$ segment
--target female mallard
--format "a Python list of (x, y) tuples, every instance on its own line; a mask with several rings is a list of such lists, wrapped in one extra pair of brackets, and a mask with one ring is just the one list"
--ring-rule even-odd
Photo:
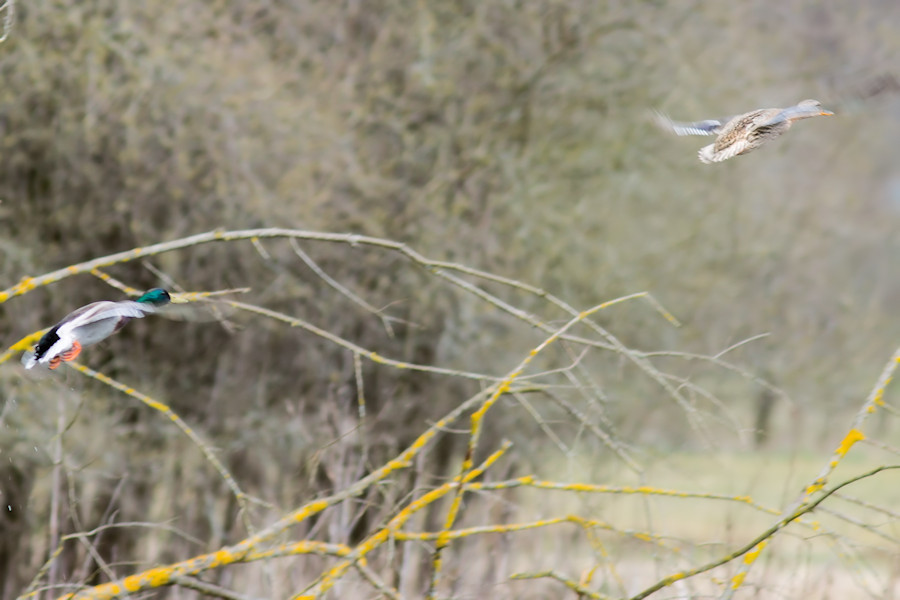
[(44, 334), (34, 348), (34, 352), (28, 352), (23, 355), (22, 361), (26, 369), (30, 369), (39, 363), (48, 365), (51, 370), (57, 368), (61, 362), (74, 360), (85, 346), (96, 343), (116, 333), (131, 319), (141, 318), (156, 311), (170, 302), (171, 298), (166, 290), (159, 288), (149, 290), (135, 301), (101, 301), (92, 303), (75, 310)]
[(769, 141), (778, 137), (788, 130), (795, 121), (816, 116), (829, 116), (835, 114), (823, 108), (818, 100), (809, 99), (787, 108), (760, 109), (721, 120), (708, 120), (691, 123), (683, 123), (673, 122), (663, 115), (657, 114), (660, 125), (679, 135), (718, 135), (715, 142), (700, 149), (698, 154), (701, 161), (707, 163), (719, 162), (752, 151)]

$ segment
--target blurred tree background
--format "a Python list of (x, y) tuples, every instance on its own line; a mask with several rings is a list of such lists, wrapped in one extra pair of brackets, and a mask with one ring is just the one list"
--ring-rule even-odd
[[(723, 448), (831, 449), (900, 336), (896, 263), (899, 256), (900, 174), (894, 148), (900, 136), (900, 104), (896, 95), (857, 100), (853, 90), (895, 67), (900, 50), (900, 6), (896, 0), (753, 2), (344, 0), (116, 2), (111, 0), (19, 1), (14, 32), (0, 47), (0, 273), (7, 284), (93, 257), (218, 228), (281, 227), (364, 234), (402, 241), (426, 256), (478, 268), (541, 287), (579, 308), (646, 289), (684, 324), (675, 329), (641, 304), (623, 305), (599, 320), (633, 349), (714, 355), (761, 333), (725, 357), (785, 391), (780, 395), (706, 363), (660, 356), (657, 365), (709, 388), (748, 425), (739, 437), (725, 431)], [(215, 324), (143, 320), (83, 356), (86, 363), (149, 393), (158, 393), (222, 452), (225, 463), (256, 495), (288, 504), (346, 483), (339, 467), (318, 459), (322, 447), (355, 427), (357, 391), (352, 356), (323, 339), (238, 315), (235, 333)], [(179, 456), (190, 443), (146, 411), (71, 372), (35, 382), (8, 364), (0, 374), (5, 405), (0, 432), (0, 502), (21, 508), (0, 518), (0, 590), (14, 598), (47, 556), (48, 475), (59, 406), (87, 405), (65, 438), (71, 504), (63, 530), (89, 529), (113, 509), (126, 521), (186, 515), (178, 525), (204, 539), (232, 540), (234, 523), (216, 475)], [(207, 246), (149, 261), (179, 284), (190, 290), (251, 286), (251, 301), (301, 317), (386, 357), (495, 374), (511, 369), (540, 336), (473, 299), (448, 289), (400, 258), (370, 249), (307, 243), (302, 248), (330, 275), (397, 319), (390, 336), (380, 320), (324, 285), (285, 242), (265, 242), (268, 259), (249, 243)], [(370, 414), (368, 460), (376, 464), (411, 442), (420, 428), (478, 389), (477, 383), (365, 366), (365, 388)], [(695, 154), (705, 140), (668, 137), (652, 126), (654, 108), (688, 121), (792, 103), (817, 97), (839, 117), (805, 122), (770, 147), (720, 165), (702, 165)], [(608, 415), (625, 441), (661, 452), (706, 450), (653, 382), (637, 380), (619, 361), (589, 359), (585, 364), (609, 395)], [(0, 305), (0, 335), (10, 343), (90, 301), (118, 296), (96, 278), (76, 277)], [(489, 424), (514, 440), (520, 464), (539, 467), (551, 443), (525, 414)], [(165, 283), (140, 263), (115, 268), (114, 276), (143, 288)], [(103, 539), (110, 557), (129, 558), (139, 536), (118, 530)], [(153, 555), (159, 562), (183, 556), (172, 546)], [(541, 310), (537, 299), (516, 299), (524, 310)]]

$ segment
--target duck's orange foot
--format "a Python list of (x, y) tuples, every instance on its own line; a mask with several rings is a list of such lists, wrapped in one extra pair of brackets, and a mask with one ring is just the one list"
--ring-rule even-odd
[(52, 358), (49, 363), (49, 369), (53, 370), (57, 368), (61, 363), (63, 359), (59, 356), (55, 356), (57, 357)]
[(79, 342), (75, 341), (70, 348), (70, 349), (60, 355), (63, 361), (68, 362), (74, 360), (80, 353), (82, 349), (82, 346)]

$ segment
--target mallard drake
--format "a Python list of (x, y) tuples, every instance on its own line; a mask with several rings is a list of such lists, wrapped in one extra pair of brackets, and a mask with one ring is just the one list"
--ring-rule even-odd
[(148, 291), (135, 300), (115, 301), (98, 301), (79, 308), (68, 315), (44, 334), (35, 346), (33, 352), (27, 352), (21, 357), (26, 369), (30, 369), (37, 364), (48, 365), (50, 369), (55, 369), (64, 361), (74, 360), (85, 346), (96, 343), (113, 335), (132, 319), (140, 318), (153, 313), (171, 302), (170, 294), (164, 289), (156, 288)]
[(817, 116), (829, 116), (835, 113), (823, 108), (819, 101), (812, 99), (800, 101), (795, 107), (760, 109), (724, 119), (713, 119), (690, 123), (673, 122), (664, 115), (657, 113), (657, 121), (663, 127), (679, 135), (714, 135), (718, 136), (715, 142), (700, 149), (698, 155), (700, 160), (705, 163), (719, 162), (752, 151), (769, 141), (778, 137), (787, 131), (795, 121)]

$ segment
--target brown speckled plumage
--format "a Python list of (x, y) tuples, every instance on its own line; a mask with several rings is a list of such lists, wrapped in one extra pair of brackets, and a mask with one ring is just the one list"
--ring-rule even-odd
[(749, 152), (778, 137), (788, 130), (794, 121), (816, 116), (825, 116), (834, 114), (822, 108), (821, 104), (815, 100), (804, 100), (796, 105), (786, 108), (759, 109), (726, 119), (716, 119), (690, 123), (673, 122), (663, 115), (657, 114), (657, 123), (679, 135), (717, 135), (716, 141), (700, 150), (698, 154), (701, 161), (705, 163), (719, 162)]

